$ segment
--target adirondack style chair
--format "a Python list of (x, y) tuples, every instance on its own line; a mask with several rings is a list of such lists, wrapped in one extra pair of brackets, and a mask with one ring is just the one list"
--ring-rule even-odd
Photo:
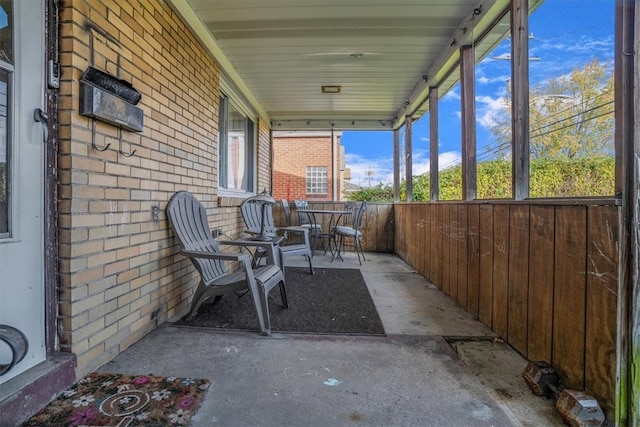
[[(224, 295), (249, 289), (258, 315), (261, 331), (265, 335), (270, 335), (270, 320), (268, 306), (269, 292), (279, 284), (283, 307), (288, 308), (284, 275), (276, 262), (275, 245), (269, 242), (239, 240), (229, 241), (219, 241), (214, 239), (209, 228), (206, 211), (202, 204), (189, 192), (181, 191), (173, 195), (168, 204), (166, 210), (171, 227), (181, 247), (180, 253), (189, 258), (200, 275), (200, 280), (192, 301), (187, 319), (192, 319), (202, 304), (214, 297), (214, 303)], [(221, 245), (253, 247), (259, 248), (266, 254), (267, 265), (252, 267), (252, 257), (248, 254), (220, 252)], [(234, 262), (239, 264), (239, 269), (231, 272), (227, 269), (226, 262)]]
[[(305, 256), (309, 264), (310, 274), (314, 274), (312, 262), (312, 258), (311, 247), (309, 241), (309, 232), (308, 228), (296, 226), (280, 227), (276, 227), (273, 218), (272, 204), (255, 203), (252, 197), (243, 201), (240, 207), (242, 217), (246, 226), (246, 232), (254, 238), (261, 238), (266, 237), (277, 243), (279, 262), (284, 275), (285, 260), (292, 256)], [(302, 243), (290, 243), (289, 238), (293, 233), (301, 236)], [(257, 254), (263, 254), (260, 249)], [(277, 239), (278, 236), (284, 237), (281, 239)]]

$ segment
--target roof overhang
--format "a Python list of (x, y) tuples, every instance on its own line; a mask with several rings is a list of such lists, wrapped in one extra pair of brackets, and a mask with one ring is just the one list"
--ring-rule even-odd
[[(402, 127), (407, 115), (418, 118), (428, 110), (427, 98), (430, 87), (438, 87), (441, 97), (458, 81), (459, 47), (473, 44), (476, 52), (476, 61), (480, 61), (509, 34), (509, 0), (408, 0), (398, 4), (388, 0), (271, 0), (267, 2), (259, 0), (167, 0), (218, 62), (223, 72), (259, 116), (277, 130), (311, 129), (370, 130), (388, 130)], [(338, 93), (323, 93), (322, 86), (340, 86)], [(530, 9), (537, 7), (542, 1), (530, 0)]]

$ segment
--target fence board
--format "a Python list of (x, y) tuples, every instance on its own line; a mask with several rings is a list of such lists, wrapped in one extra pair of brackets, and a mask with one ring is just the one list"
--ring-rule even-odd
[(553, 343), (552, 363), (564, 380), (568, 388), (584, 389), (585, 320), (586, 252), (586, 208), (582, 206), (557, 206), (556, 212), (555, 268), (554, 310)]
[(440, 227), (442, 231), (442, 260), (441, 264), (442, 274), (442, 289), (444, 293), (450, 296), (450, 272), (451, 256), (450, 248), (451, 244), (450, 240), (451, 210), (451, 205), (447, 204), (442, 206), (442, 220), (440, 223)]
[(448, 235), (450, 244), (449, 288), (449, 294), (452, 299), (457, 302), (458, 298), (458, 276), (457, 272), (458, 266), (458, 249), (459, 243), (457, 236), (459, 225), (458, 212), (459, 205), (450, 205), (450, 222)]
[(436, 271), (436, 280), (435, 284), (441, 289), (443, 288), (443, 235), (444, 237), (442, 226), (443, 228), (443, 219), (444, 205), (437, 205), (436, 208), (437, 219), (436, 222), (436, 259), (435, 257), (436, 265), (435, 263)]
[(493, 270), (493, 308), (492, 319), (493, 329), (497, 334), (506, 339), (508, 338), (508, 265), (509, 255), (508, 251), (509, 245), (509, 205), (496, 205), (494, 208), (494, 247)]
[(404, 222), (403, 223), (404, 212), (406, 208), (403, 204), (397, 204), (394, 208), (394, 223), (398, 230), (395, 234), (394, 243), (395, 250), (397, 255), (406, 260), (405, 249), (403, 245), (403, 239), (400, 237), (406, 234), (406, 230)]
[(427, 211), (424, 205), (421, 205), (419, 211), (419, 230), (418, 239), (420, 243), (420, 247), (419, 268), (420, 274), (426, 277), (426, 271), (427, 259), (429, 252), (429, 244), (428, 229), (429, 219), (427, 216)]
[(458, 304), (466, 310), (468, 310), (468, 285), (467, 281), (468, 267), (468, 246), (467, 242), (468, 238), (468, 205), (464, 204), (458, 206), (458, 228), (456, 234), (458, 243), (457, 262)]
[(616, 366), (616, 343), (617, 281), (618, 239), (617, 214), (614, 210), (604, 207), (589, 207), (588, 214), (587, 285), (585, 359), (585, 390), (601, 402), (605, 402), (606, 412), (613, 413), (614, 409)]
[(551, 206), (531, 206), (530, 217), (530, 235), (529, 268), (531, 273), (529, 279), (528, 316), (528, 356), (530, 360), (540, 360), (551, 363), (552, 357), (553, 301), (554, 273), (554, 245), (555, 223), (555, 208)]
[(430, 220), (429, 227), (430, 233), (429, 231), (430, 238), (429, 249), (428, 270), (428, 274), (427, 278), (433, 283), (435, 282), (436, 266), (438, 254), (436, 242), (437, 242), (437, 233), (436, 229), (437, 219), (437, 206), (434, 204), (429, 204), (428, 208)]
[(508, 275), (509, 279), (508, 292), (508, 342), (521, 353), (527, 356), (527, 309), (528, 298), (529, 258), (529, 221), (530, 217), (529, 206), (523, 205), (512, 205), (509, 211), (509, 266)]
[(468, 312), (478, 319), (479, 287), (480, 266), (479, 229), (479, 209), (478, 205), (469, 205), (468, 210), (467, 254), (468, 262), (467, 274), (468, 304)]
[(494, 245), (493, 215), (494, 205), (481, 205), (479, 208), (480, 232), (479, 236), (480, 244), (480, 251), (479, 268), (480, 272), (479, 281), (479, 318), (481, 322), (492, 328), (493, 296), (493, 267)]

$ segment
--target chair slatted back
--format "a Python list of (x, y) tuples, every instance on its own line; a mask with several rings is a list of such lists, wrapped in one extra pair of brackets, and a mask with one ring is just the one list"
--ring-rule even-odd
[(264, 217), (265, 221), (264, 234), (268, 236), (276, 236), (276, 229), (273, 217), (272, 206), (270, 205), (252, 201), (252, 198), (247, 198), (241, 203), (240, 208), (242, 217), (248, 232), (256, 234), (261, 232), (262, 216), (262, 211), (264, 206)]
[[(168, 204), (166, 210), (169, 221), (174, 233), (180, 244), (182, 249), (207, 252), (219, 252), (219, 245), (210, 233), (206, 209), (190, 192), (180, 191), (173, 195)], [(222, 275), (228, 274), (223, 261), (190, 257), (205, 284)]]
[(294, 202), (298, 216), (299, 225), (310, 224), (310, 221), (308, 215), (301, 211), (307, 210), (309, 209), (308, 202), (304, 200), (294, 200)]
[(351, 227), (356, 231), (360, 230), (363, 220), (365, 210), (366, 212), (366, 207), (367, 203), (364, 201), (359, 204), (353, 204), (351, 208), (352, 209), (351, 220)]
[(292, 225), (291, 220), (291, 210), (287, 199), (281, 199), (281, 202), (284, 214), (285, 220), (285, 226), (288, 227)]

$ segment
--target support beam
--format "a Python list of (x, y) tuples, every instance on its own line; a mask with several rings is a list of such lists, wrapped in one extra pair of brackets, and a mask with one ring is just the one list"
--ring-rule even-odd
[(405, 124), (405, 144), (406, 166), (406, 201), (409, 202), (413, 201), (412, 184), (412, 124), (413, 120), (411, 116), (407, 116)]
[(439, 198), (439, 156), (438, 143), (439, 139), (438, 116), (438, 87), (431, 87), (429, 90), (429, 109), (430, 131), (430, 201), (437, 201)]
[(394, 203), (400, 202), (400, 158), (399, 129), (395, 129), (393, 132), (393, 157), (394, 177), (393, 181), (394, 191)]
[(333, 127), (331, 130), (331, 145), (332, 179), (332, 201), (338, 201), (342, 199), (338, 193), (338, 185), (340, 178), (338, 168), (337, 156), (336, 155), (337, 151), (335, 133)]
[(469, 44), (460, 48), (461, 102), (462, 144), (462, 199), (469, 201), (477, 198), (477, 186), (476, 182), (477, 169), (476, 146), (476, 120), (475, 97), (475, 48)]
[(523, 200), (529, 197), (530, 186), (529, 171), (530, 158), (529, 127), (529, 60), (528, 37), (528, 0), (512, 0), (511, 9), (511, 49), (512, 67), (511, 71), (512, 93), (512, 191), (514, 200)]
[(640, 8), (635, 0), (621, 0), (616, 2), (615, 43), (615, 113), (616, 193), (621, 203), (619, 219), (618, 312), (617, 355), (617, 376), (615, 425), (640, 425), (640, 286), (639, 282), (640, 234), (640, 115), (637, 106), (640, 102), (640, 69), (637, 46), (640, 41)]

